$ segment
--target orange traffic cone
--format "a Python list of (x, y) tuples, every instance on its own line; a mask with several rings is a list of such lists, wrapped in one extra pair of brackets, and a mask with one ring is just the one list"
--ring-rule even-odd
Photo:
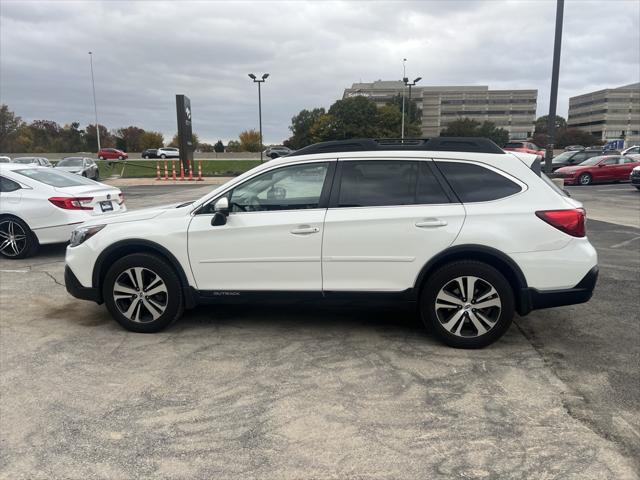
[(184, 166), (182, 161), (180, 159), (180, 181), (184, 181)]
[(175, 161), (172, 160), (172, 178), (175, 183), (176, 180), (176, 174)]
[(202, 174), (202, 164), (200, 159), (198, 162), (198, 176), (197, 180), (199, 181), (203, 181)]
[(190, 181), (194, 181), (193, 176), (192, 162), (189, 160), (188, 166), (189, 172), (189, 176), (188, 180)]
[(168, 169), (167, 162), (165, 159), (164, 164), (164, 180), (167, 181), (168, 181)]
[(156, 162), (156, 174), (157, 172), (156, 180), (160, 180), (160, 169), (159, 162)]

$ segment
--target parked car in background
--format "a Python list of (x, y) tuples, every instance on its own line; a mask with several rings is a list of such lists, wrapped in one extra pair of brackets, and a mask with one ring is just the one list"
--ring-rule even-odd
[(273, 159), (276, 158), (285, 156), (291, 154), (293, 150), (285, 146), (273, 146), (268, 148), (264, 151), (264, 155)]
[(603, 155), (600, 151), (592, 151), (583, 150), (579, 151), (567, 151), (560, 154), (552, 159), (552, 171), (555, 171), (560, 168), (566, 166), (577, 165), (581, 163), (590, 158)]
[(178, 148), (170, 147), (164, 147), (157, 149), (156, 156), (163, 159), (168, 158), (179, 158), (179, 150)]
[(72, 296), (104, 304), (116, 321), (131, 331), (150, 333), (162, 330), (181, 316), (185, 308), (220, 302), (262, 302), (266, 299), (360, 299), (366, 301), (402, 300), (416, 303), (424, 322), (438, 338), (452, 347), (483, 348), (501, 337), (511, 325), (515, 311), (524, 316), (533, 309), (587, 302), (591, 296), (597, 279), (597, 254), (585, 234), (585, 210), (538, 172), (535, 155), (504, 151), (488, 139), (439, 137), (408, 144), (370, 139), (329, 142), (308, 146), (290, 155), (261, 164), (193, 202), (133, 212), (88, 222), (76, 231), (66, 252), (65, 285)]
[(6, 156), (0, 156), (0, 163), (11, 163), (11, 161), (10, 157)]
[(569, 145), (571, 146), (567, 146), (563, 149), (566, 151), (569, 151), (584, 150), (585, 147), (581, 145)]
[(0, 256), (12, 259), (24, 258), (35, 253), (39, 245), (69, 241), (72, 231), (82, 222), (111, 213), (126, 211), (123, 194), (119, 189), (106, 185), (60, 170), (25, 164), (0, 164)]
[(159, 158), (158, 153), (158, 149), (147, 149), (142, 152), (141, 157), (145, 159), (155, 158)]
[(96, 180), (99, 178), (99, 168), (93, 159), (86, 157), (66, 157), (56, 164), (55, 168)]
[(634, 167), (631, 173), (629, 178), (631, 182), (631, 184), (637, 188), (639, 191), (640, 189), (640, 166), (636, 167)]
[(628, 179), (633, 168), (640, 165), (640, 157), (617, 155), (606, 155), (602, 156), (597, 156), (587, 160), (576, 166), (569, 166), (558, 169), (555, 173), (557, 177), (563, 178), (565, 184), (586, 185), (597, 182), (624, 181)]
[(18, 157), (13, 159), (13, 163), (25, 164), (29, 164), (52, 168), (53, 166), (47, 158), (43, 157)]
[(545, 151), (533, 143), (524, 141), (513, 141), (505, 144), (504, 150), (509, 151), (515, 151), (519, 152), (532, 154), (536, 155), (540, 155), (544, 160), (545, 156)]
[(637, 146), (632, 146), (626, 149), (622, 150), (621, 154), (623, 155), (632, 154), (640, 154), (640, 146), (639, 146), (635, 145)]
[(98, 153), (98, 157), (100, 160), (113, 159), (123, 160), (128, 158), (128, 154), (121, 150), (113, 148), (101, 148)]

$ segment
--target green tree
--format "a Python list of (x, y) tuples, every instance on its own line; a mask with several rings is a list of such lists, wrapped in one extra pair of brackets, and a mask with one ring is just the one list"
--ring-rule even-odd
[[(86, 127), (85, 132), (85, 142), (87, 150), (93, 152), (97, 152), (98, 150), (96, 130), (95, 124), (91, 124)], [(107, 129), (104, 125), (99, 125), (100, 139), (100, 144), (101, 148), (111, 148), (115, 146), (115, 139), (111, 133)]]
[(218, 153), (221, 153), (225, 151), (225, 148), (223, 142), (220, 140), (218, 140), (214, 145), (214, 151)]
[(24, 123), (20, 117), (15, 115), (15, 113), (9, 109), (7, 105), (3, 104), (0, 107), (0, 152), (10, 153), (15, 152), (15, 143), (21, 133), (20, 130), (24, 127)]
[[(416, 124), (421, 127), (422, 119), (422, 110), (417, 107), (417, 102), (413, 98), (409, 102), (408, 93), (405, 97), (405, 122), (411, 124)], [(396, 106), (401, 113), (402, 111), (402, 94), (397, 94), (387, 104)]]
[(145, 130), (141, 128), (134, 126), (127, 127), (121, 128), (115, 132), (117, 138), (121, 139), (121, 142), (117, 142), (121, 146), (124, 151), (131, 152), (138, 152), (142, 151), (141, 146), (141, 139), (145, 132)]
[(570, 145), (580, 145), (587, 146), (598, 145), (602, 143), (598, 138), (587, 132), (573, 128), (567, 128), (558, 133), (556, 140), (555, 147), (559, 148), (563, 148)]
[(311, 135), (311, 130), (314, 125), (326, 112), (324, 108), (315, 108), (311, 110), (304, 109), (291, 119), (291, 124), (289, 127), (293, 135), (288, 139), (283, 143), (290, 148), (297, 150), (314, 142)]
[(241, 150), (241, 145), (239, 141), (235, 140), (230, 140), (227, 145), (226, 150), (228, 152), (240, 152)]
[(346, 139), (353, 138), (371, 138), (376, 136), (376, 124), (377, 108), (375, 103), (371, 99), (361, 96), (356, 96), (336, 101), (329, 109), (328, 114), (332, 116), (334, 120), (333, 130), (337, 138), (329, 138), (328, 140)]
[(258, 131), (252, 129), (250, 130), (246, 130), (240, 133), (239, 136), (241, 151), (252, 152), (260, 152), (263, 148), (260, 142), (260, 135)]
[(509, 136), (508, 131), (502, 128), (498, 128), (493, 122), (485, 121), (481, 123), (475, 120), (466, 117), (460, 118), (449, 123), (445, 129), (441, 131), (441, 136), (462, 137), (473, 137), (477, 136), (491, 139), (500, 146), (504, 146), (508, 142)]
[(61, 129), (60, 133), (62, 145), (61, 152), (79, 152), (85, 150), (84, 131), (79, 129), (79, 122), (72, 122), (71, 124), (67, 124)]
[[(548, 130), (548, 122), (549, 116), (545, 115), (538, 118), (535, 122), (535, 133), (546, 134)], [(557, 115), (555, 116), (556, 130), (557, 135), (561, 130), (567, 129), (567, 121), (561, 116)]]
[(202, 152), (209, 153), (214, 152), (214, 145), (207, 143), (200, 143), (199, 146), (199, 150)]
[(139, 147), (141, 151), (148, 149), (155, 149), (164, 146), (164, 139), (163, 135), (159, 132), (149, 131), (145, 131), (141, 136), (139, 142)]

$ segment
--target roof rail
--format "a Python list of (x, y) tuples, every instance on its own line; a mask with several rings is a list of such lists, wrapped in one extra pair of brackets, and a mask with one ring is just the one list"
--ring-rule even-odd
[(346, 140), (330, 141), (313, 144), (296, 151), (287, 156), (294, 156), (312, 154), (342, 152), (373, 151), (407, 150), (434, 151), (446, 151), (506, 154), (503, 150), (490, 139), (479, 137), (433, 137), (435, 138), (413, 139), (376, 139), (358, 138)]

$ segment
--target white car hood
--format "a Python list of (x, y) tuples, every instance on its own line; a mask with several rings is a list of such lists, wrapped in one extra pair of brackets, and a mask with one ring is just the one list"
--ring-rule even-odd
[[(166, 212), (179, 210), (175, 208), (182, 203), (174, 203), (176, 204), (166, 205), (137, 210), (124, 212), (125, 213), (117, 213), (104, 217), (97, 218), (86, 222), (82, 225), (105, 225), (128, 222), (147, 220), (154, 218)], [(187, 209), (178, 209), (187, 214), (189, 210)]]

